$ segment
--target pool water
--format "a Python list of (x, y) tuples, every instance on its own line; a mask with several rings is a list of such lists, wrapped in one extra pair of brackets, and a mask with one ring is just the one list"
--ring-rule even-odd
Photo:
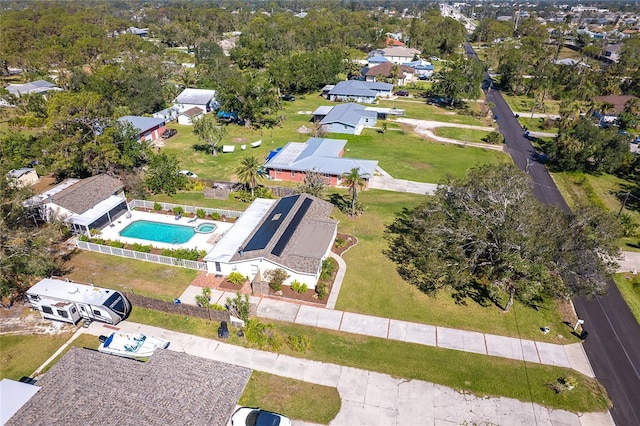
[(212, 223), (202, 223), (196, 227), (195, 232), (200, 233), (211, 233), (216, 229), (216, 225)]
[(174, 244), (180, 244), (189, 241), (195, 234), (194, 228), (187, 226), (155, 222), (151, 221), (140, 220), (132, 223), (125, 228), (120, 232), (120, 236)]

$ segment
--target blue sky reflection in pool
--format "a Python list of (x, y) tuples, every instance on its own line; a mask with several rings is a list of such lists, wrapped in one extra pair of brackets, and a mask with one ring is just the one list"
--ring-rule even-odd
[(140, 220), (130, 224), (120, 232), (120, 236), (153, 241), (174, 244), (181, 244), (190, 240), (195, 234), (194, 228), (187, 226), (161, 223), (150, 221)]

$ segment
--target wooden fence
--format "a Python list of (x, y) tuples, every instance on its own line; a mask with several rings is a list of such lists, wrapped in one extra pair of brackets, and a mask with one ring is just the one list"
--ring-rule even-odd
[(229, 311), (224, 311), (208, 309), (197, 306), (181, 303), (173, 303), (147, 297), (131, 293), (124, 293), (133, 306), (154, 310), (171, 314), (175, 314), (182, 315), (186, 317), (192, 317), (206, 319), (212, 321), (225, 321), (230, 322), (230, 316)]

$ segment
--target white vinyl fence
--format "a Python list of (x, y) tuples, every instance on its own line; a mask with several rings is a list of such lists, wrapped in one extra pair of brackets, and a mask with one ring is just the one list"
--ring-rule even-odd
[(210, 215), (215, 212), (223, 216), (233, 218), (237, 218), (241, 216), (243, 212), (231, 210), (211, 208), (191, 206), (171, 203), (149, 201), (145, 200), (134, 200), (136, 199), (130, 201), (128, 205), (130, 209), (137, 207), (153, 210), (155, 203), (159, 204), (164, 211), (171, 211), (176, 207), (181, 207), (185, 213), (195, 213), (199, 210), (203, 210), (205, 214)]
[(203, 271), (207, 271), (207, 264), (203, 262), (181, 259), (165, 256), (135, 251), (121, 248), (117, 248), (93, 243), (76, 240), (76, 245), (79, 249), (91, 251), (138, 260), (191, 269)]

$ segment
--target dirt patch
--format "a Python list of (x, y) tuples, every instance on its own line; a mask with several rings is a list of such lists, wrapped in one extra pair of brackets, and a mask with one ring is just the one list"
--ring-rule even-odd
[(0, 309), (0, 335), (18, 335), (47, 334), (49, 335), (67, 333), (75, 331), (75, 326), (67, 323), (56, 321), (45, 320), (27, 304), (14, 305), (11, 309)]
[(246, 138), (240, 137), (239, 137), (232, 138), (232, 141), (235, 142), (246, 142), (249, 140)]
[(425, 170), (426, 169), (430, 169), (432, 166), (430, 164), (426, 163), (420, 163), (408, 162), (408, 164), (412, 167), (417, 169), (421, 169)]

